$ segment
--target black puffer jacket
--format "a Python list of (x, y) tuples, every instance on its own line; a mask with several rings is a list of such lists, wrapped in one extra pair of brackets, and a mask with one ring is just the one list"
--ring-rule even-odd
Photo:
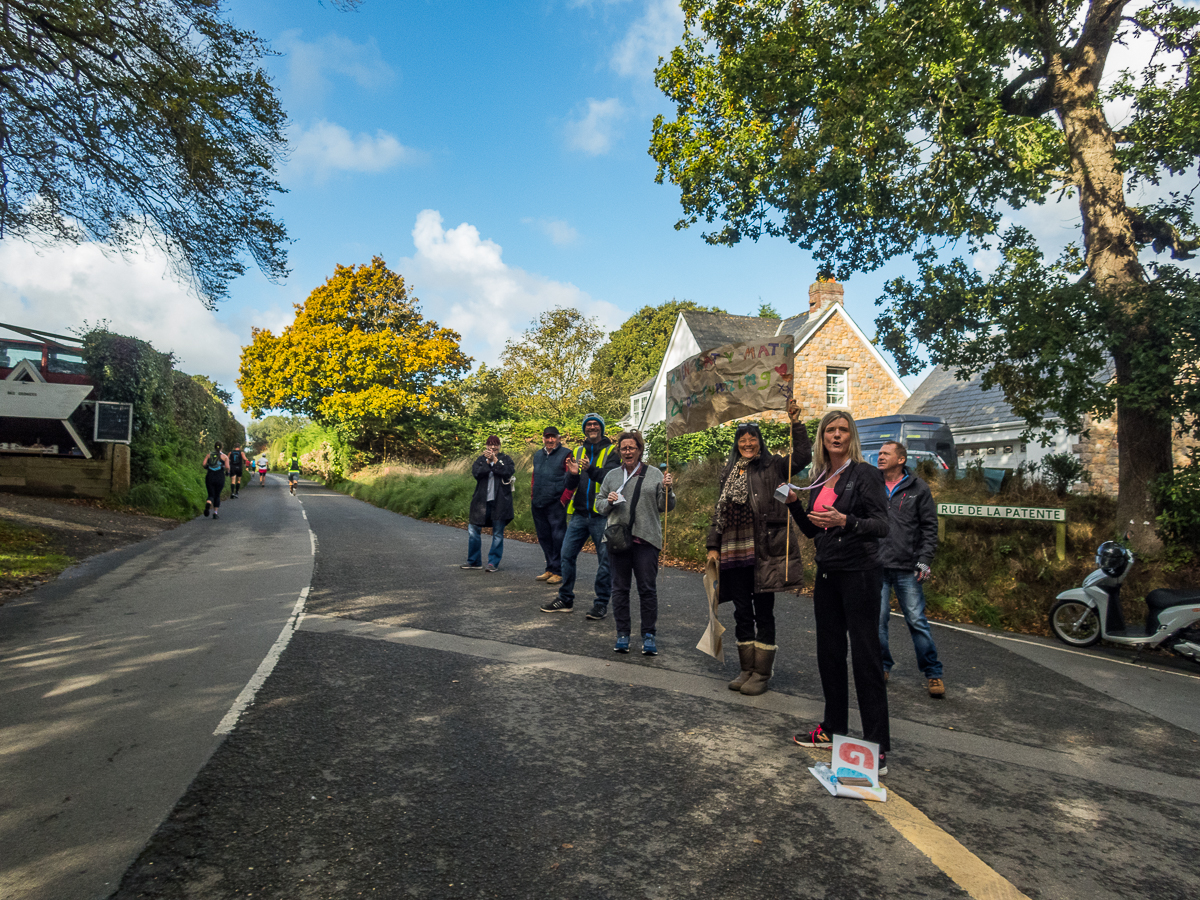
[(791, 514), (805, 535), (814, 539), (818, 568), (830, 571), (858, 571), (880, 567), (878, 542), (889, 534), (886, 487), (881, 472), (875, 467), (864, 462), (851, 465), (840, 478), (835, 489), (836, 499), (832, 507), (848, 517), (845, 526), (824, 529), (812, 523), (806, 516), (816, 502), (819, 491), (811, 491), (806, 510), (803, 497), (788, 505)]
[(879, 542), (880, 563), (885, 568), (914, 570), (919, 562), (931, 567), (937, 545), (937, 518), (936, 507), (929, 488), (922, 480), (905, 469), (905, 476), (888, 498), (890, 529), (886, 539)]

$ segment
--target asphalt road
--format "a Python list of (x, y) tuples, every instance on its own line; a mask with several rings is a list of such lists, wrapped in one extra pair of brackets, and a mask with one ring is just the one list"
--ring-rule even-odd
[[(537, 608), (552, 592), (532, 580), (542, 567), (537, 546), (509, 541), (500, 573), (462, 570), (466, 532), (410, 520), (309, 484), (299, 493), (318, 547), (305, 618), (252, 704), (207, 761), (127, 873), (115, 898), (530, 897), (868, 897), (1193, 898), (1200, 894), (1199, 669), (1134, 664), (1112, 651), (1079, 654), (1045, 641), (958, 628), (935, 629), (949, 690), (945, 700), (929, 699), (901, 622), (892, 633), (897, 666), (888, 688), (894, 734), (886, 805), (832, 799), (805, 770), (823, 754), (799, 749), (789, 737), (819, 721), (821, 710), (810, 603), (803, 597), (779, 596), (780, 650), (772, 692), (750, 699), (724, 689), (734, 670), (732, 646), (725, 666), (693, 649), (707, 616), (698, 575), (672, 570), (660, 572), (659, 657), (612, 654), (613, 623), (585, 621), (595, 557), (584, 555), (575, 613), (546, 615)], [(232, 510), (219, 524), (233, 532), (244, 527)], [(277, 612), (289, 605), (280, 586)]]
[(221, 520), (199, 518), (145, 542), (97, 556), (64, 573), (58, 580), (0, 606), (0, 898), (7, 900), (85, 900), (107, 896), (222, 739), (213, 733), (267, 655), (312, 575), (312, 543), (299, 505), (274, 478), (270, 488), (247, 488), (238, 500), (225, 502)]

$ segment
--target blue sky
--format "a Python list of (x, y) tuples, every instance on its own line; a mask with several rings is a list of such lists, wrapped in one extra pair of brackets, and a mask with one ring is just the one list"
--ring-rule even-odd
[[(228, 6), (232, 20), (264, 37), (279, 54), (267, 64), (290, 120), (291, 155), (280, 171), (288, 193), (278, 198), (277, 211), (289, 230), (291, 275), (284, 285), (271, 285), (255, 270), (232, 285), (229, 298), (214, 315), (167, 275), (163, 257), (150, 248), (133, 260), (112, 258), (93, 245), (40, 251), (26, 245), (0, 241), (0, 320), (60, 331), (108, 318), (114, 330), (136, 335), (178, 355), (181, 369), (209, 375), (233, 391), (240, 351), (254, 326), (278, 330), (292, 320), (293, 308), (338, 265), (366, 263), (378, 253), (410, 283), (427, 316), (461, 332), (465, 351), (478, 361), (495, 362), (506, 340), (519, 334), (538, 313), (558, 305), (574, 305), (612, 329), (643, 305), (684, 298), (750, 315), (765, 301), (787, 316), (805, 310), (815, 267), (807, 254), (778, 239), (727, 248), (705, 245), (699, 229), (673, 230), (680, 213), (676, 188), (654, 183), (655, 165), (647, 153), (653, 116), (673, 110), (653, 85), (653, 67), (683, 33), (676, 0), (519, 0), (513, 3), (369, 0), (349, 14), (314, 0), (234, 1)], [(884, 280), (910, 270), (900, 262), (846, 282), (846, 308), (870, 336)], [(1077, 236), (1077, 213), (1070, 207), (1037, 213), (1037, 229), (1052, 241)]]

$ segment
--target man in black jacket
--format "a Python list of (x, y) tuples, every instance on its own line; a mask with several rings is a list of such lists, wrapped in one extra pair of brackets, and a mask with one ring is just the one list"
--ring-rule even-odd
[(907, 451), (899, 442), (887, 442), (879, 451), (878, 466), (883, 474), (887, 490), (890, 528), (887, 538), (879, 544), (880, 562), (884, 568), (879, 631), (885, 677), (894, 665), (888, 643), (891, 593), (894, 589), (914, 644), (918, 666), (928, 680), (929, 695), (941, 698), (945, 693), (943, 670), (925, 613), (925, 600), (921, 584), (931, 575), (931, 566), (937, 545), (937, 514), (929, 487), (906, 468)]
[(560, 434), (556, 426), (548, 426), (543, 433), (544, 449), (534, 454), (531, 487), (531, 510), (539, 544), (545, 557), (546, 571), (536, 579), (555, 586), (561, 583), (561, 549), (566, 530), (566, 506), (562, 499), (567, 483), (566, 461), (572, 453), (560, 444)]
[(495, 434), (488, 437), (483, 453), (472, 465), (472, 474), (478, 480), (470, 505), (468, 528), (468, 560), (462, 569), (479, 569), (482, 562), (482, 528), (492, 526), (492, 539), (485, 571), (493, 574), (498, 568), (502, 559), (505, 526), (514, 519), (512, 489), (515, 466), (512, 458), (500, 451), (501, 441)]
[(602, 541), (607, 517), (596, 512), (594, 507), (597, 491), (606, 474), (621, 463), (613, 442), (604, 435), (605, 421), (599, 414), (591, 413), (584, 417), (582, 424), (585, 440), (567, 460), (566, 488), (574, 491), (567, 511), (569, 516), (561, 554), (562, 580), (555, 598), (541, 607), (541, 611), (548, 613), (573, 612), (577, 557), (590, 536), (597, 551), (598, 567), (595, 583), (595, 601), (586, 618), (593, 620), (603, 619), (606, 615), (611, 593), (611, 578), (606, 544)]

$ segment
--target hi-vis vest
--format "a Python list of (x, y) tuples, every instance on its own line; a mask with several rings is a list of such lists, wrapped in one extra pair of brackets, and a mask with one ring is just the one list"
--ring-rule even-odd
[[(615, 448), (615, 444), (611, 443), (601, 449), (593, 464), (598, 467), (603, 467), (609, 455)], [(587, 455), (587, 443), (576, 448), (574, 456), (577, 461), (584, 459)], [(574, 491), (567, 509), (568, 516), (575, 512), (574, 503), (577, 494)], [(585, 475), (581, 474), (580, 478), (589, 479), (585, 496), (591, 489), (592, 481)], [(594, 511), (594, 496), (591, 511)], [(596, 484), (597, 490), (600, 485)]]

